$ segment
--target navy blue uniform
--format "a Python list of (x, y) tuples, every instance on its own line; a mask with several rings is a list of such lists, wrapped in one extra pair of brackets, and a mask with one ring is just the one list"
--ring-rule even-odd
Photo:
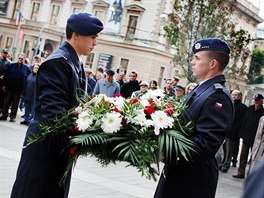
[(192, 140), (199, 148), (198, 152), (192, 154), (193, 160), (194, 161), (188, 162), (181, 158), (176, 160), (172, 163), (166, 162), (154, 197), (157, 198), (183, 198), (214, 198), (218, 179), (218, 166), (215, 157), (215, 155), (222, 143), (227, 133), (231, 126), (233, 118), (233, 104), (229, 92), (225, 86), (225, 79), (223, 75), (219, 75), (206, 81), (195, 89), (186, 97), (185, 102), (187, 106), (185, 118), (186, 116), (187, 120), (191, 120), (195, 123), (194, 133)]
[[(64, 42), (64, 44), (49, 57), (39, 68), (36, 80), (35, 114), (33, 120), (30, 124), (25, 137), (24, 146), (27, 144), (28, 137), (33, 133), (39, 133), (39, 123), (43, 121), (52, 121), (55, 117), (60, 115), (64, 110), (68, 110), (77, 105), (76, 96), (80, 98), (84, 92), (86, 94), (86, 78), (83, 68), (75, 51), (68, 42)], [(64, 187), (59, 186), (59, 182), (65, 172), (69, 156), (69, 150), (64, 148), (69, 144), (69, 135), (63, 134), (64, 135), (49, 137), (41, 143), (37, 142), (23, 149), (21, 158), (11, 196), (13, 198), (58, 198), (67, 197), (68, 195), (70, 179), (70, 174), (68, 177), (68, 181)]]

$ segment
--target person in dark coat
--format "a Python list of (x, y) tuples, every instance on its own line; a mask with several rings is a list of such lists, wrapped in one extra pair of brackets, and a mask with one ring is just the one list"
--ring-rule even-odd
[(219, 171), (215, 155), (225, 138), (226, 133), (230, 129), (232, 122), (234, 113), (233, 106), (229, 90), (225, 87), (225, 78), (222, 74), (224, 69), (228, 63), (230, 50), (226, 42), (216, 38), (209, 38), (197, 41), (193, 46), (193, 52), (195, 56), (191, 62), (194, 76), (198, 77), (201, 81), (199, 85), (186, 96), (184, 103), (186, 106), (184, 118), (188, 121), (192, 120), (194, 124), (194, 130), (191, 139), (197, 148), (195, 152), (190, 151), (192, 158), (187, 161), (181, 156), (176, 157), (170, 161), (167, 160), (165, 155), (165, 165), (160, 178), (154, 197), (159, 198), (214, 198), (217, 185)]
[(247, 178), (243, 189), (242, 198), (263, 198), (264, 196), (264, 187), (263, 189), (264, 183), (264, 157), (262, 157), (262, 160), (256, 166), (252, 171)]
[(125, 98), (131, 97), (132, 93), (136, 91), (140, 90), (139, 82), (137, 80), (137, 76), (138, 76), (136, 72), (135, 71), (131, 71), (133, 72), (130, 72), (129, 76), (130, 80), (128, 82), (124, 83), (121, 89), (121, 95)]
[(240, 153), (239, 166), (236, 174), (233, 175), (234, 178), (238, 178), (242, 179), (245, 178), (246, 164), (247, 166), (249, 151), (253, 146), (254, 141), (259, 121), (260, 118), (264, 115), (263, 100), (264, 99), (263, 95), (259, 94), (255, 94), (253, 98), (254, 101), (254, 105), (249, 106), (244, 117), (240, 131), (241, 137), (243, 141), (242, 147)]
[[(20, 99), (25, 83), (27, 77), (31, 72), (28, 67), (24, 63), (25, 58), (25, 54), (22, 53), (18, 55), (18, 61), (10, 64), (7, 68), (4, 74), (3, 82), (3, 86), (2, 88), (4, 92), (4, 102), (2, 110), (2, 115), (0, 118), (0, 120), (7, 120), (8, 114), (10, 118), (10, 122), (15, 122), (15, 120), (17, 113), (19, 103)], [(7, 113), (11, 105), (11, 110), (10, 115)]]
[(76, 13), (71, 15), (67, 21), (66, 30), (66, 36), (67, 40), (56, 50), (48, 58), (39, 68), (36, 81), (35, 115), (28, 128), (23, 146), (22, 154), (17, 172), (16, 178), (10, 198), (67, 198), (70, 186), (71, 172), (67, 175), (66, 183), (60, 186), (60, 182), (65, 172), (69, 158), (69, 148), (66, 147), (69, 143), (69, 134), (64, 133), (54, 136), (49, 136), (42, 142), (36, 142), (26, 147), (29, 137), (33, 134), (39, 133), (40, 124), (44, 122), (52, 122), (57, 115), (59, 117), (64, 110), (68, 110), (74, 107), (78, 104), (78, 99), (83, 99), (86, 92), (86, 78), (83, 65), (80, 61), (80, 56), (89, 54), (97, 44), (97, 38), (98, 34), (103, 28), (102, 22), (96, 17), (87, 13)]
[(27, 78), (24, 89), (22, 93), (22, 97), (24, 102), (25, 108), (24, 120), (20, 122), (20, 124), (27, 125), (29, 125), (30, 121), (31, 120), (33, 115), (34, 99), (35, 92), (36, 76), (38, 70), (40, 65), (37, 63), (36, 62), (32, 68), (32, 72)]
[(241, 98), (242, 100), (242, 93), (238, 90), (233, 90), (231, 94), (234, 105), (235, 110), (235, 114), (233, 123), (230, 131), (227, 133), (226, 140), (223, 146), (224, 148), (224, 157), (223, 161), (221, 165), (221, 169), (220, 170), (225, 173), (229, 170), (231, 162), (232, 160), (234, 166), (236, 165), (237, 161), (238, 149), (239, 151), (240, 137), (239, 133), (242, 123), (243, 119), (247, 110), (247, 106), (246, 105), (242, 103)]
[(6, 71), (11, 61), (7, 58), (8, 54), (8, 49), (4, 49), (1, 51), (0, 64), (0, 113), (1, 115), (3, 105), (4, 97), (4, 93), (2, 89), (3, 85), (3, 82), (4, 74)]

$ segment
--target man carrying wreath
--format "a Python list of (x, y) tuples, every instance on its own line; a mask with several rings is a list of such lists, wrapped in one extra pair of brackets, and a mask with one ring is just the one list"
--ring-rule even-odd
[(77, 13), (72, 15), (67, 19), (66, 32), (66, 36), (67, 40), (54, 52), (48, 58), (39, 68), (36, 80), (35, 114), (26, 133), (22, 154), (17, 172), (16, 180), (12, 189), (11, 198), (67, 198), (70, 184), (71, 174), (66, 175), (66, 183), (60, 186), (60, 182), (66, 170), (69, 159), (69, 144), (69, 134), (65, 133), (48, 136), (45, 140), (26, 146), (31, 136), (39, 133), (40, 127), (40, 123), (53, 122), (56, 117), (60, 117), (63, 111), (68, 110), (78, 105), (77, 98), (81, 99), (86, 92), (86, 78), (83, 66), (80, 60), (80, 55), (88, 55), (94, 48), (97, 44), (98, 33), (102, 31), (103, 25), (101, 21), (96, 17), (87, 13)]
[(157, 198), (174, 198), (178, 197), (191, 198), (214, 198), (216, 190), (218, 178), (218, 166), (215, 155), (225, 138), (226, 133), (230, 129), (234, 115), (233, 106), (229, 91), (226, 87), (223, 72), (229, 61), (230, 48), (226, 42), (217, 38), (200, 39), (195, 42), (192, 49), (194, 54), (194, 58), (191, 62), (192, 65), (193, 75), (200, 79), (199, 85), (186, 96), (184, 103), (186, 107), (184, 118), (188, 121), (192, 120), (194, 124), (193, 134), (191, 139), (198, 149), (191, 154), (191, 158), (188, 162), (181, 156), (170, 161), (165, 159), (165, 165), (160, 178), (154, 197)]

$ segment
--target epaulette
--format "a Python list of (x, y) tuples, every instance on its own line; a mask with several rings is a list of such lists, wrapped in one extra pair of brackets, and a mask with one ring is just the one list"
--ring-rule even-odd
[(223, 90), (223, 86), (219, 83), (215, 83), (214, 86), (215, 90), (218, 91), (222, 91)]

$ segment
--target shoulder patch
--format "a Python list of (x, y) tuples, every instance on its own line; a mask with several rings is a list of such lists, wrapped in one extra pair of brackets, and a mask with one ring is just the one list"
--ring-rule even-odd
[(219, 83), (215, 83), (214, 86), (215, 90), (218, 91), (222, 91), (223, 90), (223, 86)]

